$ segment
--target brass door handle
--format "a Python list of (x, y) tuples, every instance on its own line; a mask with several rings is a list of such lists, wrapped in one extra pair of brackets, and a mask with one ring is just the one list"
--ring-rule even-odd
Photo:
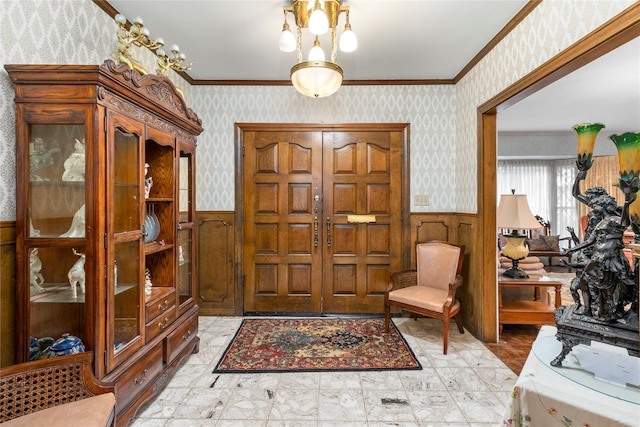
[(326, 219), (327, 231), (327, 247), (330, 248), (331, 246), (331, 222), (330, 217), (327, 217)]
[(314, 218), (314, 247), (318, 247), (318, 231), (319, 226), (318, 222), (318, 218), (316, 215)]

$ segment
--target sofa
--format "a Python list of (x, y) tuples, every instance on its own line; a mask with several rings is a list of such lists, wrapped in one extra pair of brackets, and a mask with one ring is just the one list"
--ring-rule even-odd
[(91, 368), (92, 352), (84, 352), (75, 354), (55, 357), (17, 364), (0, 369), (0, 424), (4, 427), (33, 426), (62, 427), (96, 427), (115, 426), (115, 406), (116, 402), (112, 387), (106, 387), (99, 384), (93, 374)]

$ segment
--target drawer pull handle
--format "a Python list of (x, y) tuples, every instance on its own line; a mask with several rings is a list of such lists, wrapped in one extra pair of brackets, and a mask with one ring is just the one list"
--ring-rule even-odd
[(143, 373), (142, 378), (136, 378), (135, 377), (134, 382), (136, 385), (140, 385), (145, 382), (147, 374), (147, 369), (144, 369)]
[(158, 326), (161, 329), (163, 329), (167, 327), (169, 322), (169, 318), (165, 318), (164, 321), (164, 323), (162, 322), (159, 323)]
[(164, 311), (166, 308), (161, 302), (158, 306), (158, 310), (160, 311)]
[(182, 336), (183, 341), (185, 341), (189, 338), (191, 334), (191, 330), (188, 330), (186, 334)]

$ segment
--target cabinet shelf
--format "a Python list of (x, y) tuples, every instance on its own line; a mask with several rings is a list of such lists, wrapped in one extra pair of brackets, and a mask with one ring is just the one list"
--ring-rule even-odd
[[(68, 284), (58, 284), (46, 289), (42, 293), (31, 296), (31, 303), (85, 303), (85, 295), (78, 288), (77, 297), (73, 299), (72, 291)], [(137, 286), (134, 284), (119, 284), (115, 290), (115, 296)]]
[(152, 243), (147, 243), (144, 245), (144, 249), (145, 255), (149, 255), (160, 252), (168, 250), (173, 248), (174, 244), (161, 244), (157, 242), (150, 242)]
[(150, 197), (145, 199), (146, 202), (149, 203), (172, 202), (175, 200), (173, 198), (169, 197)]
[(63, 187), (72, 189), (83, 190), (84, 192), (85, 186), (85, 181), (74, 181), (52, 180), (30, 180), (30, 185), (34, 187)]

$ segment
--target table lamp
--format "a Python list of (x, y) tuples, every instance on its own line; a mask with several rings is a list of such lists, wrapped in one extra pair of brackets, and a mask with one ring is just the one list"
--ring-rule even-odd
[(502, 255), (508, 258), (512, 261), (512, 267), (506, 270), (502, 275), (513, 278), (529, 278), (526, 272), (518, 267), (518, 262), (528, 256), (529, 250), (524, 244), (526, 234), (520, 234), (519, 231), (529, 229), (538, 229), (543, 227), (531, 212), (525, 194), (515, 194), (515, 190), (512, 190), (512, 194), (507, 194), (501, 195), (500, 202), (497, 211), (497, 228), (511, 230), (511, 233), (504, 235), (506, 242), (505, 247), (501, 249)]

